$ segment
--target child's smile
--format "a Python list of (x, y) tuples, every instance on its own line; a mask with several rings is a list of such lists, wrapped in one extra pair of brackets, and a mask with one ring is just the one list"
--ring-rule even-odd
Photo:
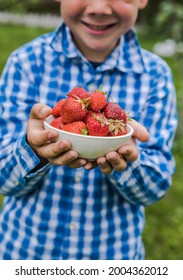
[(112, 31), (111, 30), (116, 24), (116, 23), (100, 24), (92, 24), (82, 21), (80, 22), (86, 27), (88, 32), (95, 35), (99, 35), (107, 33), (108, 31)]
[(85, 0), (61, 0), (61, 14), (65, 23), (69, 26), (74, 40), (78, 48), (87, 59), (98, 62), (103, 62), (107, 57), (113, 50), (118, 43), (121, 35), (125, 34), (128, 30), (134, 26), (138, 14), (138, 10), (142, 8), (147, 4), (147, 0)]

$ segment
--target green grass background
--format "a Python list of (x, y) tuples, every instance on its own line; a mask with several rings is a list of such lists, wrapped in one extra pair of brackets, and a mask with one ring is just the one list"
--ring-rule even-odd
[[(183, 205), (182, 201), (183, 193), (183, 170), (182, 166), (183, 152), (183, 87), (183, 77), (181, 77), (180, 68), (180, 58), (173, 57), (166, 60), (172, 69), (174, 76), (177, 93), (179, 116), (179, 124), (176, 135), (173, 151), (177, 166), (176, 171), (173, 177), (173, 183), (166, 196), (160, 201), (153, 205), (146, 208), (146, 224), (143, 236), (146, 250), (146, 259), (153, 260), (159, 259), (170, 260), (179, 260), (183, 259)], [(0, 24), (0, 74), (10, 53), (21, 45), (29, 41), (37, 36), (51, 30), (40, 28), (34, 28), (10, 25), (4, 24)], [(138, 32), (142, 47), (151, 50), (155, 43), (164, 39), (165, 38), (159, 38)], [(0, 207), (3, 199), (4, 197), (0, 196)]]

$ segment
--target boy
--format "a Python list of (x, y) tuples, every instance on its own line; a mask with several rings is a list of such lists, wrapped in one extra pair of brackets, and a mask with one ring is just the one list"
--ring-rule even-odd
[[(60, 0), (63, 23), (55, 32), (40, 37), (20, 48), (10, 56), (1, 78), (1, 106), (2, 110), (0, 118), (1, 128), (1, 162), (0, 189), (2, 194), (6, 196), (0, 216), (0, 259), (144, 259), (144, 252), (142, 233), (144, 222), (144, 206), (154, 203), (164, 196), (171, 183), (171, 178), (175, 166), (171, 151), (177, 122), (175, 93), (170, 69), (160, 58), (140, 48), (139, 44), (133, 29), (139, 10), (145, 8), (148, 0)], [(96, 89), (101, 84), (110, 97), (129, 113), (133, 119), (130, 123), (134, 129), (133, 139), (127, 144), (92, 163), (78, 158), (78, 154), (72, 150), (68, 141), (64, 140), (56, 142), (57, 133), (43, 130), (43, 120), (52, 113), (51, 108), (74, 87), (80, 85), (89, 91)]]

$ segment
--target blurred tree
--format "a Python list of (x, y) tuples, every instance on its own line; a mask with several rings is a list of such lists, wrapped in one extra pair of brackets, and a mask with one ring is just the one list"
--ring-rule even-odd
[(182, 7), (183, 10), (183, 1), (181, 0), (161, 0), (163, 1), (155, 0), (149, 0), (147, 7), (146, 8), (144, 12), (143, 10), (141, 14), (140, 12), (140, 18), (139, 16), (140, 21), (142, 21), (146, 23), (150, 26), (154, 26), (154, 24), (156, 20), (157, 14), (161, 13), (162, 11), (162, 5), (166, 6), (167, 5), (171, 4), (172, 6), (178, 4), (180, 4)]
[(145, 9), (145, 10), (142, 11), (142, 13), (140, 12), (139, 20), (145, 22), (152, 23), (154, 20), (155, 15), (157, 14), (160, 2), (159, 0), (155, 0), (151, 1), (149, 0), (148, 4)]
[(57, 3), (53, 0), (25, 0), (27, 1), (21, 0), (0, 0), (0, 11), (8, 11), (13, 12), (26, 13), (30, 12), (35, 13), (46, 13), (59, 14), (58, 3)]
[(178, 1), (175, 3), (174, 1), (173, 3), (169, 2), (168, 3), (164, 2), (160, 3), (159, 7), (159, 11), (156, 17), (156, 19), (155, 23), (157, 27), (160, 27), (160, 30), (164, 32), (168, 37), (175, 39), (176, 42), (180, 42), (183, 41), (183, 3), (178, 3)]
[(173, 2), (169, 0), (170, 1), (164, 1), (159, 4), (159, 10), (155, 18), (154, 26), (156, 31), (156, 34), (163, 34), (167, 38), (173, 39), (175, 41), (176, 47), (175, 52), (175, 56), (177, 60), (177, 64), (179, 68), (180, 77), (183, 77), (183, 2), (175, 1)]
[[(46, 13), (50, 13), (59, 14), (59, 10), (58, 7), (59, 3), (57, 3), (53, 0), (25, 0), (0, 0), (0, 10), (3, 11), (24, 12)], [(151, 26), (155, 21), (156, 19), (157, 14), (161, 11), (161, 7), (160, 7), (162, 4), (167, 5), (169, 2), (173, 5), (177, 3), (181, 4), (183, 0), (175, 0), (177, 1), (169, 0), (161, 0), (163, 1), (155, 0), (149, 1), (148, 4), (145, 10), (141, 13), (140, 14), (139, 20), (144, 22)]]

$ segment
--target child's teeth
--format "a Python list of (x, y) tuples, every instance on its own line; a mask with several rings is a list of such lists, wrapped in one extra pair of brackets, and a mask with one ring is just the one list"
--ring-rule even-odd
[(99, 26), (89, 25), (90, 28), (96, 30), (103, 30), (107, 28), (107, 26)]

